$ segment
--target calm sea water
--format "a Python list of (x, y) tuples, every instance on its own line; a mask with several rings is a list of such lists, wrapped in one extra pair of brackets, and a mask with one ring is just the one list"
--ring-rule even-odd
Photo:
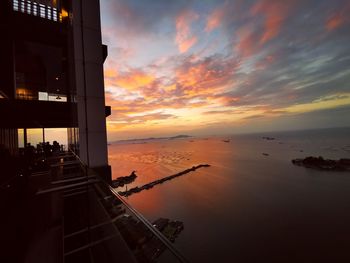
[[(109, 146), (109, 161), (112, 166), (113, 178), (129, 175), (132, 170), (136, 170), (138, 177), (128, 188), (134, 187), (175, 173), (201, 163), (209, 163), (211, 167), (201, 169), (126, 198), (129, 203), (151, 221), (163, 217), (184, 222), (185, 228), (174, 244), (191, 262), (350, 262), (350, 173), (318, 171), (292, 165), (291, 159), (322, 155), (326, 158), (350, 158), (350, 128), (296, 132), (270, 133), (239, 136), (196, 138), (152, 141), (144, 144), (123, 143), (114, 143)], [(269, 141), (264, 140), (260, 136), (271, 136), (277, 139)], [(225, 143), (222, 139), (230, 139), (230, 143)], [(262, 155), (267, 152), (269, 156)]]

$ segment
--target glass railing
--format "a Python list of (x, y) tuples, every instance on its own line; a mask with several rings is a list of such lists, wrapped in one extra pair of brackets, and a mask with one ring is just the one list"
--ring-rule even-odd
[[(3, 237), (7, 242), (4, 248), (4, 262), (23, 262), (27, 260), (36, 262), (43, 258), (55, 257), (59, 261), (67, 263), (74, 262), (188, 262), (184, 257), (161, 232), (131, 206), (112, 188), (92, 170), (82, 163), (78, 156), (71, 152), (57, 151), (47, 155), (25, 155), (22, 161), (18, 159), (15, 163), (23, 168), (12, 171), (13, 176), (0, 183), (0, 207), (3, 212), (2, 219), (5, 223), (0, 225)], [(11, 253), (14, 249), (24, 252), (15, 254)], [(51, 248), (38, 251), (35, 248), (47, 248)], [(23, 165), (19, 165), (20, 161)]]
[[(122, 237), (128, 248), (132, 253), (137, 262), (189, 262), (172, 244), (164, 235), (143, 216), (131, 206), (108, 184), (105, 181), (101, 180), (93, 185), (93, 186), (97, 195), (97, 198), (110, 218), (110, 223)], [(87, 179), (92, 177), (99, 178), (94, 172), (86, 167), (80, 160), (78, 156), (76, 156), (82, 171)]]

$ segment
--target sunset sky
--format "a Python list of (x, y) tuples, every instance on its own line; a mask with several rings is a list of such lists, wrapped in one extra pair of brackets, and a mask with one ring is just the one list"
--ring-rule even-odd
[(108, 45), (109, 54), (105, 64), (106, 105), (112, 106), (112, 114), (108, 119), (108, 140), (182, 134), (206, 135), (343, 126), (350, 126), (350, 1), (325, 0), (304, 1), (294, 0), (289, 1), (261, 0), (250, 1), (242, 0), (231, 1), (199, 0), (195, 1), (135, 0), (101, 0), (101, 14), (103, 43)]

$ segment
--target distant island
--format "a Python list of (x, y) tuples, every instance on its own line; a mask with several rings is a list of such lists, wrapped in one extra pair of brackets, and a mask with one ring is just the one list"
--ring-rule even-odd
[(321, 170), (334, 171), (350, 171), (350, 159), (341, 159), (337, 160), (325, 159), (321, 156), (317, 157), (310, 156), (303, 159), (293, 159), (292, 162), (295, 165), (302, 166), (308, 168)]
[(181, 139), (193, 137), (194, 136), (186, 135), (175, 135), (177, 136), (165, 137), (155, 137), (143, 138), (135, 139), (119, 140), (114, 142), (121, 143), (126, 143), (130, 142), (137, 143), (145, 143), (146, 141), (161, 140), (170, 140)]
[(262, 139), (267, 140), (275, 140), (275, 138), (273, 137), (263, 136)]

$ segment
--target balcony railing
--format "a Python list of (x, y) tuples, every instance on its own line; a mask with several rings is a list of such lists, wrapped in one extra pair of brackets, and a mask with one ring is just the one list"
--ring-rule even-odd
[[(54, 256), (60, 261), (68, 263), (73, 262), (106, 262), (110, 263), (125, 262), (150, 262), (154, 263), (189, 262), (173, 246), (171, 242), (154, 226), (131, 206), (97, 174), (86, 166), (73, 152), (57, 152), (47, 155), (31, 156), (32, 164), (29, 169), (18, 170), (17, 175), (0, 184), (0, 203), (6, 223), (5, 228), (11, 231), (1, 232), (5, 240), (9, 239), (6, 245), (10, 249), (4, 249), (5, 257), (10, 259), (3, 262), (22, 262), (24, 258), (30, 257), (28, 261), (35, 262)], [(13, 249), (28, 252), (12, 254)], [(37, 251), (37, 247), (51, 248)], [(26, 240), (19, 243), (18, 240)], [(24, 214), (25, 220), (21, 219)]]
[[(118, 226), (118, 220), (123, 221), (124, 219), (124, 223), (133, 225), (135, 224), (142, 225), (142, 236), (147, 237), (147, 241), (144, 241), (140, 254), (142, 254), (141, 261), (144, 262), (175, 262), (184, 263), (189, 262), (172, 244), (166, 237), (141, 214), (131, 206), (109, 185), (104, 180), (100, 180), (95, 186), (99, 193), (100, 198), (104, 200), (109, 200), (109, 203), (118, 204), (117, 206), (120, 211), (124, 211), (124, 215), (115, 217), (112, 221)], [(99, 178), (99, 176), (95, 174), (95, 172), (88, 168), (74, 152), (70, 152), (76, 159), (79, 162), (80, 168), (86, 178), (93, 175)], [(103, 206), (109, 206), (110, 204), (104, 202)], [(136, 257), (139, 261), (140, 259), (137, 252)], [(125, 225), (122, 227), (131, 227)]]
[(62, 15), (57, 8), (38, 3), (34, 1), (17, 0), (13, 0), (13, 10), (19, 12), (31, 15), (50, 20), (57, 22), (62, 22)]

